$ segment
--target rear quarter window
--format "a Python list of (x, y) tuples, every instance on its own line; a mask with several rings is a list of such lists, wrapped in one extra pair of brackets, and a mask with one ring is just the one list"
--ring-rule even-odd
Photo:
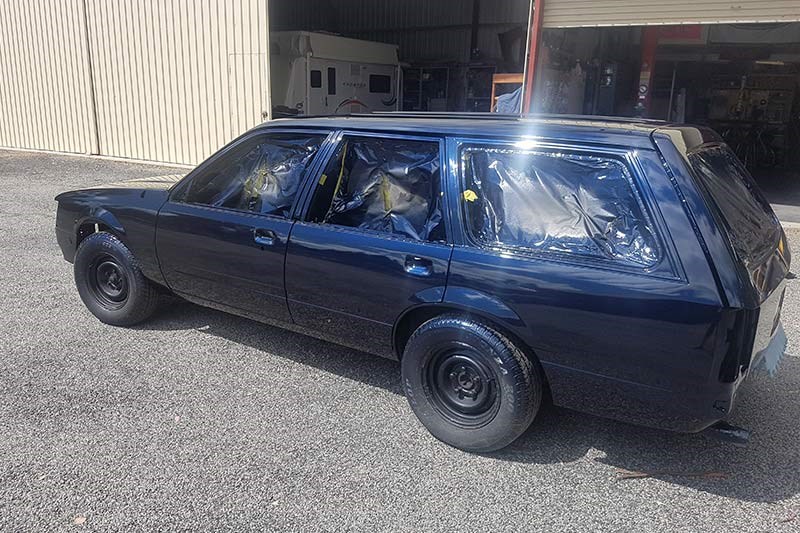
[(653, 267), (660, 260), (661, 254), (653, 225), (636, 190), (631, 172), (623, 161), (615, 158), (556, 152), (522, 150), (511, 147), (483, 146), (466, 146), (461, 149), (460, 160), (463, 183), (462, 198), (469, 233), (479, 244), (490, 247), (497, 246), (538, 253), (556, 254), (565, 258), (589, 260), (606, 260), (641, 268)]
[(721, 144), (701, 146), (688, 154), (688, 159), (693, 171), (715, 204), (721, 216), (724, 228), (736, 254), (748, 267), (760, 262), (776, 245), (781, 233), (780, 225), (770, 206), (746, 169), (727, 145)]

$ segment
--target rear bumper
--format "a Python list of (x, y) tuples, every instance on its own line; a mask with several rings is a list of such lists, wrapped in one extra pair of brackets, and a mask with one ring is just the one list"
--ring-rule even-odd
[(583, 372), (542, 362), (555, 404), (600, 416), (634, 424), (679, 432), (692, 433), (699, 432), (728, 417), (735, 402), (738, 389), (743, 379), (730, 383), (715, 382), (700, 386), (687, 387), (679, 389), (663, 389)]
[(782, 325), (779, 321), (767, 346), (754, 355), (748, 375), (755, 373), (764, 373), (770, 376), (774, 376), (777, 372), (781, 361), (785, 353), (788, 340)]

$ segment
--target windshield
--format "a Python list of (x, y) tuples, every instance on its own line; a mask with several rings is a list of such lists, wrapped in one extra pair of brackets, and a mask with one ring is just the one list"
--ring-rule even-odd
[(737, 255), (748, 267), (760, 263), (766, 254), (772, 251), (776, 245), (781, 231), (779, 223), (772, 210), (746, 169), (727, 145), (717, 144), (703, 147), (688, 154), (689, 162), (721, 212), (730, 240)]

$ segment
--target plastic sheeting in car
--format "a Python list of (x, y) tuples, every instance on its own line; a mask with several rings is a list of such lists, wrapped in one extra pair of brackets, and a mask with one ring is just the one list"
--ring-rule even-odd
[(442, 225), (442, 215), (440, 201), (440, 163), (438, 142), (370, 138), (347, 138), (343, 141), (338, 158), (334, 158), (326, 172), (327, 179), (336, 180), (332, 203), (323, 222), (334, 224), (387, 232), (418, 240), (437, 240), (440, 236)]
[(229, 155), (224, 156), (205, 174), (197, 178), (187, 191), (184, 201), (266, 214), (273, 214), (288, 217), (306, 167), (322, 142), (323, 136), (300, 135), (271, 135), (260, 138), (254, 143), (248, 143)]
[(473, 236), (483, 243), (519, 247), (532, 250), (605, 258), (643, 267), (653, 266), (659, 259), (660, 254), (654, 230), (636, 193), (629, 170), (622, 162), (613, 159), (572, 154), (474, 147), (462, 151), (462, 162), (466, 188), (463, 195)]

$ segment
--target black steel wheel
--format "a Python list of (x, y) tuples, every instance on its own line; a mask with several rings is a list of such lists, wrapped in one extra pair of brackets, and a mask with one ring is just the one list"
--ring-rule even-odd
[(482, 361), (482, 357), (467, 345), (460, 347), (446, 349), (434, 354), (428, 366), (425, 377), (425, 388), (430, 391), (432, 402), (441, 415), (455, 425), (466, 428), (480, 427), (493, 418), (499, 405), (497, 390), (497, 377), (493, 369)]
[(113, 256), (101, 253), (87, 265), (88, 270), (86, 277), (90, 291), (99, 304), (111, 310), (118, 309), (124, 306), (128, 296), (128, 277), (124, 269)]
[(140, 322), (151, 316), (157, 306), (159, 297), (157, 288), (143, 275), (135, 258), (128, 248), (115, 236), (106, 232), (99, 232), (86, 237), (80, 244), (75, 256), (74, 271), (76, 286), (84, 304), (101, 321), (112, 325), (127, 326)]
[(511, 443), (529, 427), (541, 405), (544, 382), (538, 362), (532, 361), (504, 335), (487, 325), (468, 318), (452, 315), (444, 315), (430, 320), (419, 327), (408, 341), (402, 359), (403, 387), (410, 405), (419, 419), (435, 437), (458, 448), (474, 452), (488, 452), (502, 448)]

